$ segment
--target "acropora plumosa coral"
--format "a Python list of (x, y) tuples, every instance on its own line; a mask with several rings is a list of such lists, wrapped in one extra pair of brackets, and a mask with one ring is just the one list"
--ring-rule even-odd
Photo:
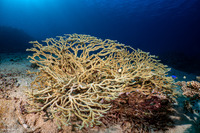
[(156, 93), (160, 95), (170, 96), (173, 95), (172, 84), (174, 80), (170, 77), (166, 77), (167, 73), (170, 69), (165, 65), (159, 63), (155, 56), (141, 50), (140, 49), (136, 50), (132, 47), (121, 44), (116, 41), (108, 39), (103, 40), (89, 35), (77, 34), (67, 34), (64, 36), (59, 36), (56, 38), (48, 38), (44, 41), (47, 45), (43, 45), (36, 41), (31, 42), (34, 47), (26, 50), (34, 52), (32, 56), (27, 57), (31, 59), (31, 63), (35, 63), (39, 68), (39, 72), (28, 72), (36, 75), (35, 79), (31, 84), (31, 89), (28, 93), (31, 102), (30, 103), (35, 109), (28, 112), (36, 112), (46, 110), (52, 114), (53, 118), (57, 120), (58, 126), (63, 125), (77, 125), (80, 129), (84, 127), (90, 127), (101, 124), (100, 118), (110, 109), (110, 103), (105, 104), (104, 101), (110, 101), (116, 99), (120, 93), (126, 92), (137, 91), (147, 95), (151, 93)]

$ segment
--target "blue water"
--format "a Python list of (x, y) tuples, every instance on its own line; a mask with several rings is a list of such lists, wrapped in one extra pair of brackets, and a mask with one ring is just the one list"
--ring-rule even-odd
[[(54, 37), (60, 35), (71, 33), (76, 33), (87, 34), (104, 39), (108, 38), (110, 39), (117, 40), (121, 43), (150, 52), (153, 54), (159, 55), (164, 60), (169, 60), (164, 63), (171, 65), (175, 64), (171, 60), (171, 63), (168, 58), (173, 58), (174, 62), (181, 62), (187, 58), (189, 62), (195, 64), (194, 57), (197, 61), (200, 57), (199, 51), (200, 43), (200, 12), (200, 0), (0, 0), (0, 41), (1, 47), (0, 52), (6, 52), (8, 51), (13, 52), (21, 50), (23, 48), (30, 46), (27, 42), (31, 40), (43, 40), (48, 37)], [(182, 64), (178, 64), (177, 67), (184, 66), (186, 62)], [(168, 57), (168, 55), (172, 55), (172, 57)], [(180, 61), (180, 57), (184, 59)]]
[[(159, 56), (159, 58), (164, 64), (181, 71), (181, 77), (177, 77), (172, 71), (170, 74), (175, 76), (176, 80), (184, 80), (182, 72), (186, 72), (189, 78), (191, 73), (200, 76), (200, 51), (200, 0), (0, 0), (0, 53), (6, 53), (25, 52), (25, 48), (33, 46), (27, 42), (34, 40), (42, 41), (46, 38), (75, 33), (82, 34), (88, 34), (99, 38), (117, 40), (121, 43), (131, 46), (136, 49), (138, 48)], [(190, 79), (195, 80), (195, 77)]]

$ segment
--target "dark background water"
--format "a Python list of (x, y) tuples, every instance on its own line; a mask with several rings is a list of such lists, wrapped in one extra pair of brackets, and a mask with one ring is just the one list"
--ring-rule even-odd
[(199, 50), (200, 44), (200, 0), (0, 0), (0, 52), (14, 52), (25, 51), (24, 49), (31, 46), (27, 41), (34, 40), (43, 40), (48, 37), (54, 37), (60, 35), (71, 33), (89, 34), (90, 35), (105, 39), (109, 38), (131, 46), (135, 48), (139, 48), (152, 54), (159, 55), (163, 63), (167, 64), (177, 69), (198, 74), (200, 74), (199, 70), (200, 62), (200, 54)]

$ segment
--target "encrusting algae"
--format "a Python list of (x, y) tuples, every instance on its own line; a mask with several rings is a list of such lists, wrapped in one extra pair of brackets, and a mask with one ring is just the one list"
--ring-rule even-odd
[(28, 72), (31, 74), (35, 74), (36, 76), (35, 80), (31, 83), (31, 88), (32, 90), (27, 93), (30, 99), (30, 107), (34, 108), (33, 110), (29, 110), (29, 112), (36, 112), (44, 110), (48, 111), (57, 122), (58, 125), (61, 129), (61, 125), (76, 125), (81, 129), (84, 127), (91, 127), (101, 124), (100, 118), (111, 108), (110, 104), (103, 101), (110, 101), (116, 99), (121, 93), (137, 91), (147, 95), (153, 93), (170, 97), (174, 95), (172, 88), (173, 78), (165, 76), (170, 69), (167, 66), (160, 63), (155, 59), (156, 57), (140, 50), (136, 50), (129, 46), (126, 46), (110, 39), (102, 40), (89, 35), (77, 34), (67, 34), (64, 36), (59, 36), (56, 38), (48, 38), (44, 41), (47, 45), (43, 45), (36, 41), (31, 42), (34, 47), (26, 50), (34, 52), (32, 56), (27, 57), (31, 59), (31, 63), (36, 63), (39, 67), (39, 72)]

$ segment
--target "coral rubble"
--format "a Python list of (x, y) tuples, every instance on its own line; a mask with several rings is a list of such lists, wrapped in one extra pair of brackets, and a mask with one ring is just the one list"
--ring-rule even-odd
[(38, 72), (29, 72), (29, 74), (35, 74), (36, 76), (35, 80), (31, 83), (31, 88), (32, 90), (27, 93), (30, 99), (29, 105), (35, 109), (29, 109), (29, 112), (36, 112), (44, 110), (50, 113), (57, 122), (58, 125), (61, 129), (61, 125), (76, 125), (80, 129), (84, 127), (92, 127), (101, 124), (100, 118), (110, 109), (111, 105), (109, 102), (116, 99), (121, 93), (139, 92), (144, 95), (155, 93), (161, 96), (171, 97), (174, 94), (172, 88), (173, 79), (167, 76), (167, 72), (170, 70), (167, 66), (160, 63), (155, 56), (141, 50), (136, 50), (129, 46), (126, 46), (110, 39), (102, 40), (89, 35), (77, 34), (68, 34), (64, 36), (59, 36), (56, 38), (48, 38), (44, 41), (46, 45), (41, 44), (37, 41), (31, 42), (34, 47), (26, 50), (34, 52), (32, 56), (27, 56), (32, 60), (30, 61), (40, 67)]
[(0, 99), (4, 98), (8, 99), (6, 98), (9, 98), (9, 96), (8, 92), (11, 91), (14, 87), (18, 87), (20, 85), (16, 82), (18, 82), (17, 79), (17, 78), (12, 77), (11, 79), (11, 75), (12, 76), (18, 75), (15, 73), (10, 73), (4, 74), (0, 73)]
[(198, 131), (200, 131), (200, 126), (199, 128), (200, 122), (200, 100), (199, 102), (200, 98), (200, 82), (196, 81), (186, 81), (188, 82), (182, 81), (183, 82), (179, 81), (180, 82), (176, 82), (175, 84), (180, 86), (182, 91), (184, 92), (182, 93), (185, 99), (184, 101), (183, 99), (183, 107), (185, 114), (185, 115), (188, 119), (189, 120), (193, 123), (193, 127)]

